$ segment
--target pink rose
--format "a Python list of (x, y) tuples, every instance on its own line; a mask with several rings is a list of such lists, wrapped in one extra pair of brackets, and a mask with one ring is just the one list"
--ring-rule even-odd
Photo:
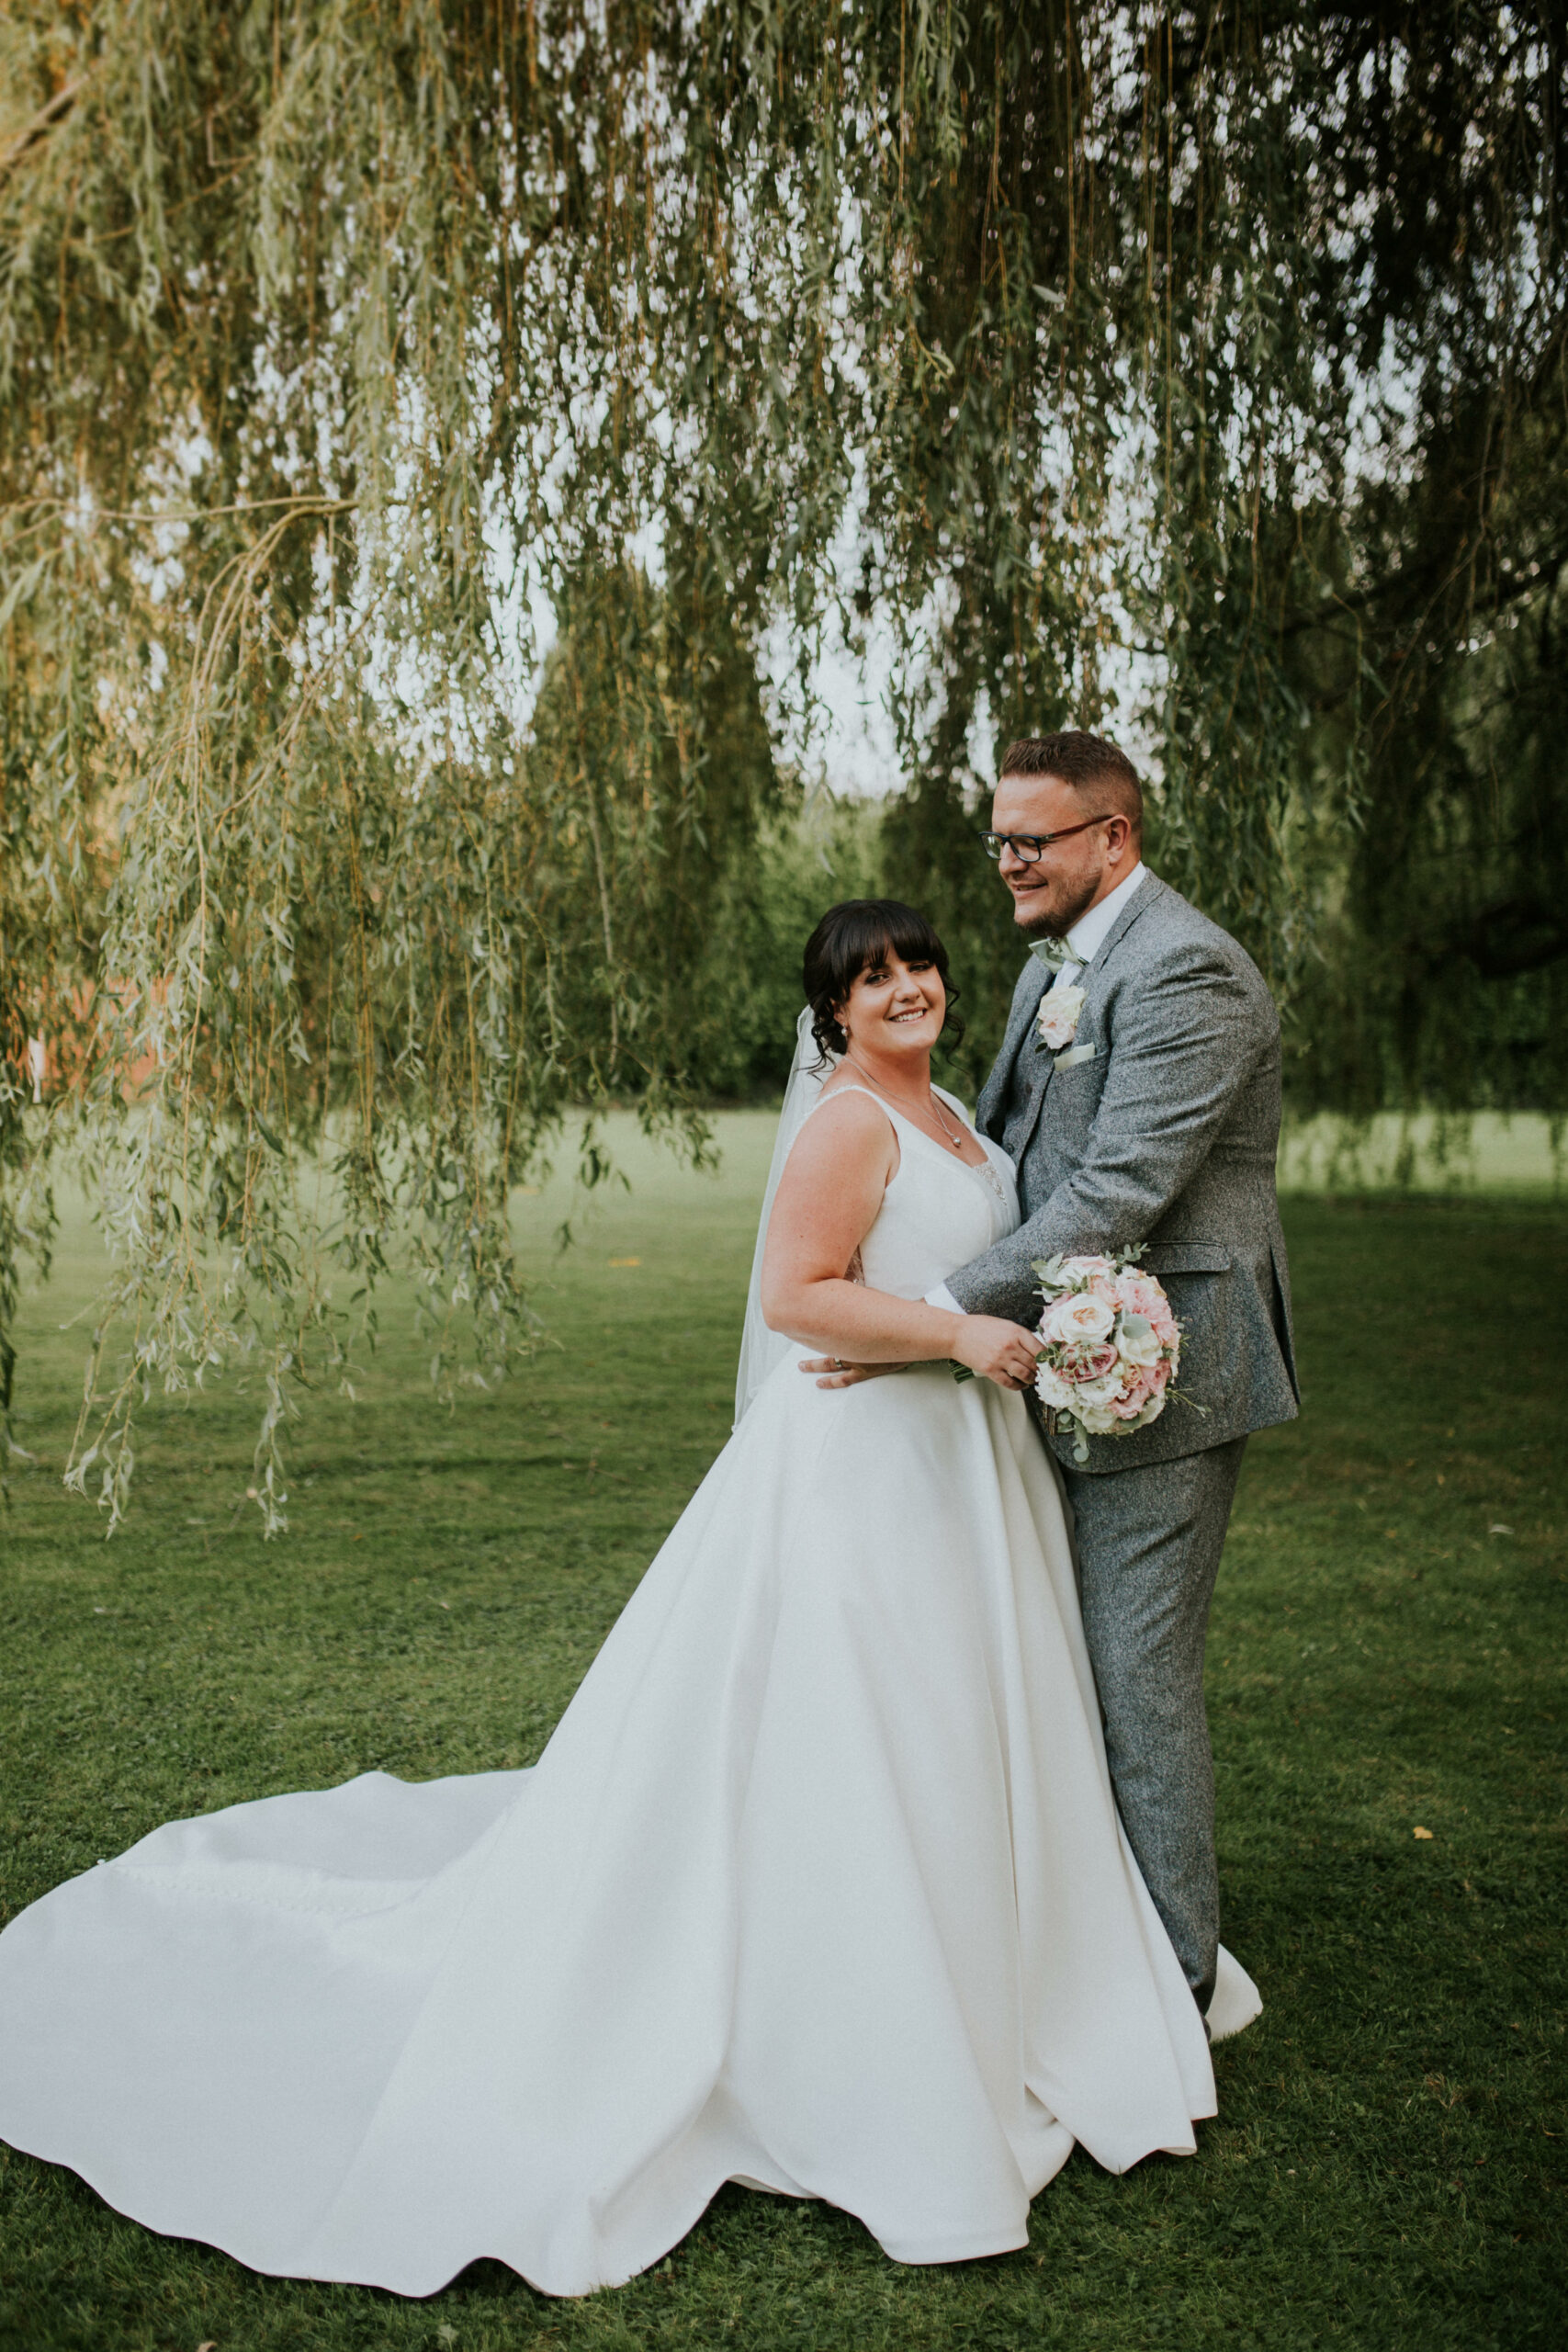
[(1063, 1366), (1068, 1377), (1077, 1382), (1100, 1378), (1112, 1370), (1120, 1361), (1115, 1344), (1106, 1343), (1100, 1346), (1073, 1350), (1071, 1363)]
[(1123, 1396), (1113, 1408), (1118, 1418), (1124, 1420), (1134, 1420), (1155, 1400), (1163, 1397), (1170, 1374), (1169, 1361), (1163, 1361), (1156, 1365), (1130, 1369)]
[(1155, 1374), (1156, 1367), (1129, 1368), (1122, 1396), (1113, 1408), (1118, 1418), (1123, 1420), (1134, 1419), (1156, 1393)]
[(1178, 1328), (1168, 1298), (1161, 1286), (1152, 1275), (1129, 1267), (1118, 1279), (1116, 1289), (1119, 1303), (1126, 1311), (1143, 1316), (1152, 1326), (1166, 1347), (1174, 1347), (1178, 1338)]

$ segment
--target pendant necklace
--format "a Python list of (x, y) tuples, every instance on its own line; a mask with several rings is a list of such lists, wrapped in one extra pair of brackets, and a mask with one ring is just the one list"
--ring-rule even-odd
[[(963, 1136), (961, 1127), (956, 1133), (949, 1125), (932, 1089), (930, 1092), (929, 1115), (934, 1120), (944, 1144), (956, 1154), (962, 1154)], [(852, 1052), (844, 1057), (863, 1074), (876, 1090), (897, 1107), (902, 1107), (889, 1091), (877, 1080)]]

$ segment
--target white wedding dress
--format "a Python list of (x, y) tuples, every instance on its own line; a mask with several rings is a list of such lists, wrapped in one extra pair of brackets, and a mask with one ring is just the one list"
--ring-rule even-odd
[[(259, 2271), (431, 2294), (475, 2257), (496, 2256), (554, 2295), (623, 2281), (672, 2247), (727, 2179), (828, 2200), (859, 2216), (895, 2259), (933, 2263), (1022, 2247), (1030, 2202), (1078, 2143), (1112, 2171), (1157, 2150), (1189, 2154), (1215, 2095), (1204, 2029), (1120, 1829), (1111, 1793), (1056, 1475), (1017, 1396), (934, 1366), (829, 1393), (797, 1372), (798, 1349), (773, 1373), (625, 1610), (535, 1769), (405, 1784), (380, 1773), (169, 1825), (33, 1905), (0, 1935), (0, 2138), (82, 2174), (114, 2207), (161, 2232), (212, 2243)], [(1010, 1162), (973, 1170), (899, 1120), (900, 1165), (862, 1255), (869, 1284), (918, 1296), (1017, 1222)], [(1234, 2030), (1258, 2010), (1255, 1990), (1227, 1958), (1212, 2022)]]

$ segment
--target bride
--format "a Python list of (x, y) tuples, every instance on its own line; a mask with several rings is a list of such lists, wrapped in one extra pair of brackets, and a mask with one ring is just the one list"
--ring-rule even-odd
[[(1018, 1325), (930, 1307), (920, 1295), (1017, 1224), (1011, 1165), (929, 1078), (949, 998), (943, 947), (923, 919), (897, 902), (850, 902), (827, 914), (806, 951), (808, 1011), (763, 1217), (737, 1430), (618, 1621), (535, 1769), (406, 1784), (378, 1773), (167, 1826), (35, 1904), (0, 1935), (0, 2138), (80, 2173), (115, 2207), (158, 2231), (210, 2242), (259, 2271), (432, 2294), (476, 2257), (495, 2256), (558, 2296), (625, 2281), (675, 2245), (727, 2179), (845, 2208), (900, 2262), (943, 2262), (1022, 2247), (1030, 2202), (1078, 2143), (1114, 2172), (1157, 2150), (1188, 2154), (1215, 2099), (1206, 2030), (1120, 1828), (1108, 1778), (1056, 1471), (1025, 1413), (1033, 1343)], [(1258, 1997), (1228, 1962), (1210, 2023), (1245, 2024)], [(902, 1375), (835, 1389), (832, 1358), (909, 1365)]]

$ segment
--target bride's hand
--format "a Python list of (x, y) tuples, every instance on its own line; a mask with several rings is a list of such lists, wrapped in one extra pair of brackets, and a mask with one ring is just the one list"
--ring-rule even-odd
[[(964, 1317), (960, 1340), (953, 1349), (954, 1358), (979, 1377), (988, 1378), (1013, 1393), (1032, 1386), (1040, 1347), (1038, 1335), (1003, 1318), (973, 1316)], [(817, 1386), (826, 1389), (848, 1388), (870, 1379), (908, 1369), (904, 1363), (857, 1363), (832, 1357), (802, 1359), (798, 1370), (816, 1378)]]
[(846, 1388), (875, 1377), (902, 1372), (909, 1367), (903, 1362), (889, 1362), (867, 1363), (849, 1362), (837, 1357), (804, 1358), (797, 1367), (802, 1374), (817, 1375), (816, 1385), (826, 1390)]
[(960, 1331), (953, 1348), (953, 1356), (977, 1376), (990, 1379), (1004, 1389), (1016, 1392), (1032, 1386), (1041, 1347), (1039, 1335), (1002, 1317), (966, 1315), (963, 1317)]

